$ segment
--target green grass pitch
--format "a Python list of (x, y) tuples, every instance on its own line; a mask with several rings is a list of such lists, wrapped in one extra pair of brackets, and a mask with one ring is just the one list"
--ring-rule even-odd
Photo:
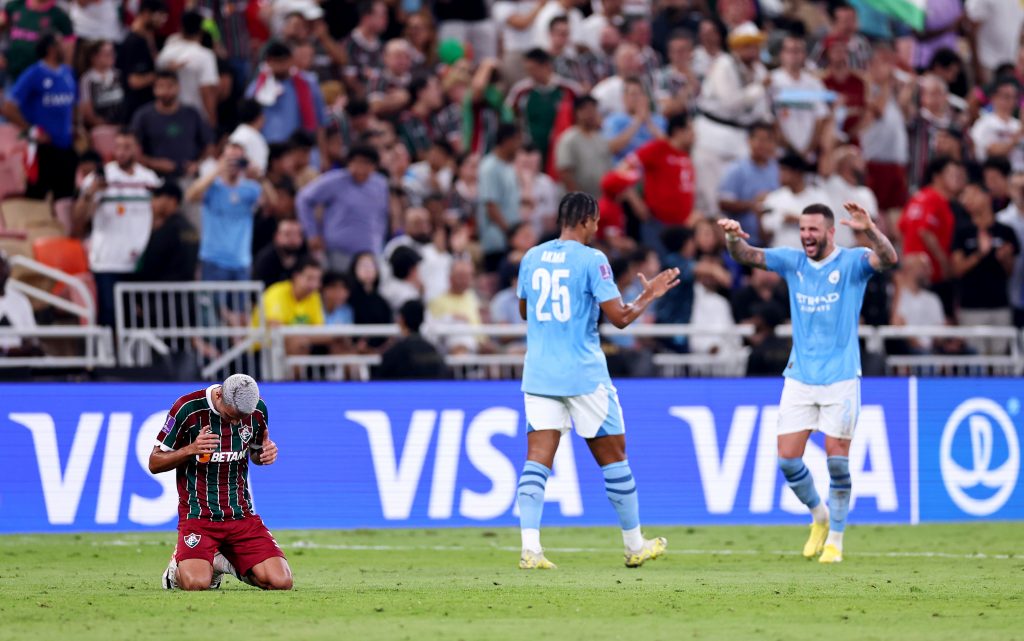
[(908, 527), (853, 526), (847, 533), (845, 563), (826, 567), (798, 556), (807, 530), (789, 527), (648, 527), (646, 534), (669, 537), (669, 555), (636, 570), (624, 568), (619, 534), (614, 528), (548, 529), (543, 532), (549, 558), (560, 565), (555, 572), (518, 571), (518, 530), (465, 529), (365, 531), (282, 531), (274, 533), (290, 557), (297, 585), (292, 593), (262, 593), (227, 578), (221, 591), (203, 593), (169, 593), (159, 589), (159, 578), (169, 556), (174, 534), (0, 536), (0, 639), (245, 639), (391, 639), (465, 641), (544, 638), (555, 640), (755, 639), (890, 640), (1024, 640), (1024, 524), (986, 523)]

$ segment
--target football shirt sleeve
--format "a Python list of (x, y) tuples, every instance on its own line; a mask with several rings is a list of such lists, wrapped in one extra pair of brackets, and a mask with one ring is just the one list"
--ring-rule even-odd
[(188, 434), (188, 430), (184, 426), (188, 413), (184, 411), (184, 405), (176, 409), (176, 412), (174, 408), (169, 413), (157, 437), (156, 445), (164, 452), (173, 451), (184, 445)]
[(801, 251), (790, 248), (772, 248), (764, 250), (766, 269), (774, 271), (784, 276), (795, 269), (796, 260)]
[(594, 257), (590, 262), (590, 266), (588, 270), (588, 277), (591, 287), (591, 291), (597, 301), (601, 303), (621, 298), (621, 295), (615, 283), (613, 273), (608, 260), (604, 253), (595, 250)]

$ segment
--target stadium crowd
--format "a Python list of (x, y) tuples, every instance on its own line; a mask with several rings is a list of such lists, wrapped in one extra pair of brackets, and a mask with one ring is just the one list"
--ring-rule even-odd
[[(1024, 50), (1020, 46), (1024, 6), (1015, 0), (928, 0), (918, 30), (876, 9), (870, 0), (376, 0), (8, 0), (3, 9), (3, 120), (29, 142), (25, 171), (0, 170), (2, 195), (47, 200), (66, 235), (84, 242), (97, 293), (100, 323), (113, 323), (115, 284), (122, 281), (263, 281), (268, 324), (402, 324), (404, 357), (433, 366), (432, 354), (523, 349), (521, 343), (462, 337), (432, 344), (418, 336), (422, 323), (518, 323), (518, 262), (529, 248), (557, 233), (555, 216), (561, 193), (583, 190), (598, 199), (601, 215), (600, 248), (607, 252), (625, 300), (639, 292), (638, 275), (678, 266), (684, 283), (659, 302), (645, 321), (719, 327), (753, 323), (751, 373), (778, 374), (789, 348), (772, 330), (790, 315), (784, 284), (773, 272), (745, 272), (727, 255), (716, 217), (738, 218), (757, 245), (799, 246), (798, 214), (808, 203), (858, 201), (901, 246), (902, 265), (894, 275), (873, 278), (862, 313), (869, 325), (1024, 325), (1024, 133), (1017, 113), (1024, 102)], [(889, 346), (912, 353), (999, 352), (1006, 345), (918, 339)], [(741, 348), (740, 338), (701, 337), (660, 341), (657, 348), (711, 354)], [(375, 341), (335, 342), (323, 347), (299, 341), (288, 348), (370, 352), (396, 346)], [(0, 298), (0, 325), (28, 321), (16, 291)], [(613, 337), (608, 351), (650, 348), (642, 338)], [(865, 241), (840, 226), (837, 243), (851, 247)]]

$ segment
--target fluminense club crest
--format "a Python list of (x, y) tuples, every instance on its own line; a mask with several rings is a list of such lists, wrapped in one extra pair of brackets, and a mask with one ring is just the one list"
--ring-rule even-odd
[(253, 432), (251, 426), (242, 425), (239, 431), (239, 434), (243, 442), (244, 443), (248, 443), (252, 436)]
[(184, 542), (189, 548), (193, 549), (199, 544), (201, 540), (201, 536), (194, 533), (190, 533), (184, 538)]

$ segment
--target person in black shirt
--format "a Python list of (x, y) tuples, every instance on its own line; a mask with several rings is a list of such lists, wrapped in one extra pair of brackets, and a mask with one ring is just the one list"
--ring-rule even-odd
[[(371, 252), (362, 252), (353, 257), (349, 273), (349, 281), (352, 287), (349, 302), (353, 311), (354, 324), (387, 324), (392, 322), (392, 310), (386, 301), (379, 293), (380, 274), (376, 259)], [(374, 337), (361, 342), (359, 346), (361, 352), (367, 348), (378, 349), (386, 342), (384, 338)]]
[[(982, 184), (976, 182), (968, 185), (961, 194), (960, 201), (971, 217), (971, 223), (958, 229), (954, 237), (952, 257), (953, 275), (960, 280), (959, 319), (962, 325), (982, 325), (1007, 327), (1012, 325), (1012, 314), (1009, 303), (1008, 292), (1009, 277), (1012, 272), (1016, 256), (1020, 251), (1019, 241), (1013, 229), (995, 221), (990, 195)], [(973, 348), (984, 354), (1004, 354), (1008, 346), (1007, 340), (979, 340), (970, 343)]]
[(123, 107), (123, 117), (129, 122), (136, 111), (153, 100), (153, 86), (155, 78), (156, 34), (167, 20), (167, 8), (162, 0), (142, 0), (138, 13), (132, 23), (130, 31), (121, 44), (117, 57), (117, 64), (125, 86), (125, 93)]
[(403, 337), (391, 347), (383, 353), (381, 365), (377, 368), (375, 378), (386, 380), (433, 380), (446, 378), (446, 368), (443, 358), (434, 347), (420, 335), (419, 331), (424, 319), (424, 304), (416, 299), (403, 304), (398, 313), (398, 324)]
[(153, 229), (146, 247), (140, 259), (136, 275), (137, 279), (144, 282), (185, 282), (195, 280), (199, 242), (199, 234), (180, 211), (182, 192), (174, 182), (166, 182), (153, 192), (152, 204), (153, 220)]
[(212, 130), (196, 109), (179, 103), (179, 85), (177, 75), (173, 72), (162, 70), (157, 72), (154, 87), (155, 100), (137, 111), (132, 119), (130, 129), (140, 143), (143, 155), (140, 162), (162, 176), (196, 176), (200, 158), (207, 153), (214, 140)]
[(277, 282), (290, 278), (299, 259), (305, 255), (304, 243), (301, 226), (295, 218), (279, 220), (271, 244), (263, 248), (254, 258), (252, 269), (252, 279), (262, 281), (266, 288)]

